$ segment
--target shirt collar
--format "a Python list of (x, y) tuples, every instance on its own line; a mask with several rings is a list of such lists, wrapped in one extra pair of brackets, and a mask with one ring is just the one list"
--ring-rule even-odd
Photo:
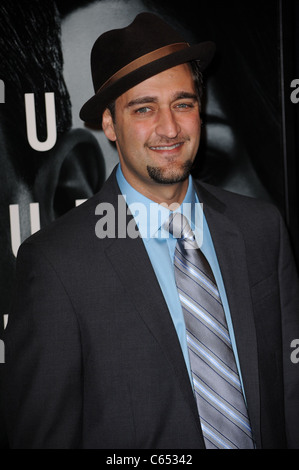
[[(124, 177), (120, 164), (118, 164), (116, 175), (117, 181), (121, 191), (131, 212), (134, 217), (141, 236), (144, 240), (148, 240), (152, 238), (169, 238), (169, 233), (163, 229), (163, 225), (168, 219), (171, 212), (168, 208), (161, 205), (146, 197), (131, 186)], [(192, 228), (194, 228), (195, 213), (195, 203), (197, 199), (193, 184), (192, 177), (189, 175), (189, 182), (187, 192), (183, 202), (175, 212), (183, 212)]]

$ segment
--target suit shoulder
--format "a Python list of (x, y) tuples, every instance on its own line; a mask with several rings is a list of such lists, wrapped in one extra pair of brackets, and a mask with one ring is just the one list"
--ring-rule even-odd
[(84, 227), (84, 221), (88, 220), (91, 214), (94, 213), (94, 208), (96, 205), (96, 198), (95, 196), (89, 199), (81, 205), (72, 209), (52, 222), (42, 228), (37, 232), (25, 240), (24, 244), (39, 244), (48, 243), (52, 240), (63, 240), (65, 236), (69, 237), (74, 236), (78, 230), (81, 231)]
[(219, 187), (214, 186), (207, 183), (202, 183), (198, 183), (199, 189), (199, 193), (201, 193), (201, 189), (208, 194), (212, 195), (212, 196), (218, 204), (222, 204), (223, 208), (227, 214), (233, 218), (235, 217), (261, 219), (261, 223), (265, 218), (266, 221), (270, 219), (273, 221), (281, 219), (281, 213), (275, 204), (271, 202), (262, 200), (252, 197), (232, 192)]
[(115, 205), (115, 198), (117, 201), (117, 186), (115, 188), (110, 176), (100, 191), (79, 206), (72, 209), (54, 221), (50, 223), (24, 241), (21, 247), (30, 245), (38, 247), (45, 252), (51, 253), (67, 253), (72, 250), (78, 251), (79, 249), (93, 244), (96, 237), (95, 228), (97, 220), (96, 209), (100, 203)]

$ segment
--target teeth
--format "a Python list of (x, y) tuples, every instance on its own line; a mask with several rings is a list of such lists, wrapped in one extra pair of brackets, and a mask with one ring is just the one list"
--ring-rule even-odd
[(171, 150), (176, 148), (180, 146), (181, 144), (179, 143), (171, 146), (164, 146), (154, 147), (150, 147), (151, 149), (158, 150)]

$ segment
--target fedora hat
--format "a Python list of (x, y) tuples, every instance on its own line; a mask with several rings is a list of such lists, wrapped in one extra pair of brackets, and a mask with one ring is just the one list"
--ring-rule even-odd
[(79, 117), (89, 125), (101, 128), (102, 115), (107, 105), (128, 90), (143, 81), (165, 70), (192, 60), (199, 61), (200, 70), (204, 70), (212, 59), (215, 49), (214, 43), (209, 41), (194, 45), (190, 45), (182, 38), (180, 34), (157, 15), (150, 13), (142, 13), (137, 15), (133, 22), (125, 28), (107, 31), (96, 40), (91, 52), (91, 71), (95, 94), (82, 106)]

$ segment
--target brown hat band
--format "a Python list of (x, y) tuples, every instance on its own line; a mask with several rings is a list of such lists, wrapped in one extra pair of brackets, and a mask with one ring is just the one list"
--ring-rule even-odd
[(173, 53), (191, 46), (186, 42), (181, 43), (177, 43), (165, 46), (144, 55), (136, 59), (125, 66), (118, 71), (109, 78), (99, 89), (96, 93), (98, 93), (108, 86), (112, 84), (126, 75), (132, 72), (145, 65)]

